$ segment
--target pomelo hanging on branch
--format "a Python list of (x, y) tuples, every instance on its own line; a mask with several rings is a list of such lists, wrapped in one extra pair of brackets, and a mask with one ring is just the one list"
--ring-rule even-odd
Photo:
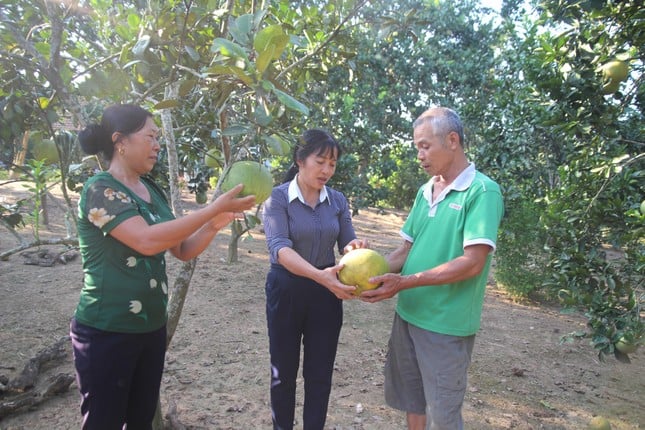
[(52, 139), (34, 139), (34, 141), (31, 149), (32, 155), (35, 160), (40, 160), (45, 162), (45, 164), (51, 164), (59, 162), (59, 154), (56, 145), (55, 141)]
[(212, 148), (207, 151), (204, 157), (204, 162), (206, 166), (213, 168), (217, 170), (221, 169), (224, 163), (224, 158), (221, 152), (218, 148)]
[(629, 71), (629, 67), (627, 63), (619, 60), (613, 60), (606, 63), (601, 66), (601, 70), (605, 79), (613, 81), (623, 81), (627, 78)]
[(626, 80), (629, 74), (629, 66), (627, 62), (617, 59), (613, 59), (600, 66), (599, 70), (602, 74), (603, 80), (602, 94), (609, 95), (615, 93), (619, 88), (622, 81)]
[(255, 161), (246, 160), (244, 161), (238, 161), (232, 164), (221, 185), (222, 191), (226, 192), (241, 183), (245, 186), (238, 196), (242, 197), (250, 195), (255, 195), (256, 199), (256, 204), (261, 204), (270, 196), (273, 186), (273, 177), (267, 167)]
[(389, 266), (385, 258), (379, 253), (371, 249), (363, 248), (358, 248), (347, 253), (340, 259), (339, 264), (345, 265), (338, 273), (339, 280), (345, 285), (356, 286), (356, 290), (352, 293), (359, 296), (362, 291), (376, 289), (379, 285), (370, 283), (369, 278), (381, 275), (389, 272)]

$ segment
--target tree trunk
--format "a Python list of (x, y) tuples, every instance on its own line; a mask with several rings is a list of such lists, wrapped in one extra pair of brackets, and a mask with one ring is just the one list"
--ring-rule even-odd
[(39, 197), (40, 198), (41, 220), (41, 224), (47, 226), (49, 225), (49, 218), (48, 214), (49, 212), (47, 206), (47, 194), (43, 192)]
[[(172, 289), (169, 291), (168, 312), (167, 335), (166, 339), (167, 346), (169, 346), (179, 322), (192, 276), (197, 263), (197, 259), (193, 259), (184, 263), (174, 282)], [(181, 196), (178, 181), (178, 176), (179, 168), (176, 144), (174, 136), (172, 111), (168, 109), (163, 109), (161, 113), (162, 126), (164, 133), (168, 155), (168, 162), (171, 206), (176, 217), (183, 217), (183, 208), (181, 204)], [(162, 430), (164, 427), (160, 399), (159, 399), (153, 425), (153, 430)], [(177, 98), (179, 85), (178, 83), (173, 83), (166, 86), (165, 98), (170, 99)]]
[(227, 263), (230, 264), (238, 261), (238, 244), (241, 234), (236, 233), (232, 227), (231, 235), (228, 246), (227, 259)]
[(184, 262), (180, 271), (174, 281), (172, 291), (169, 291), (168, 314), (167, 333), (167, 346), (169, 346), (179, 322), (188, 289), (197, 263), (197, 258)]
[[(172, 114), (169, 109), (163, 109), (161, 113), (162, 126), (164, 131), (168, 155), (168, 161), (171, 204), (176, 217), (183, 217), (183, 209), (181, 202), (180, 190), (178, 180), (178, 159), (173, 127)], [(167, 345), (169, 345), (179, 320), (185, 299), (196, 264), (196, 259), (184, 263), (180, 272), (175, 280), (173, 288), (169, 292)], [(178, 82), (167, 85), (165, 97), (169, 99), (178, 98)]]
[[(28, 148), (28, 144), (30, 135), (30, 131), (26, 130), (23, 135), (20, 148), (17, 152), (14, 157), (13, 164), (20, 167), (24, 166), (25, 161)], [(19, 179), (21, 173), (21, 169), (15, 169), (12, 167), (9, 174), (9, 179)]]

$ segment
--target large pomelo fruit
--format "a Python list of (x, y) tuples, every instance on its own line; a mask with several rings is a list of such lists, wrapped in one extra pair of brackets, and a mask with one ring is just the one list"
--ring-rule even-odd
[(255, 195), (257, 204), (261, 204), (270, 196), (273, 186), (273, 179), (269, 170), (266, 166), (254, 161), (247, 160), (234, 162), (226, 176), (222, 181), (221, 188), (224, 192), (228, 191), (241, 183), (245, 185), (239, 196)]
[(625, 80), (628, 76), (629, 72), (629, 68), (628, 64), (622, 61), (617, 60), (613, 60), (605, 64), (601, 67), (604, 78), (608, 80), (617, 81), (621, 81)]
[(381, 275), (389, 272), (389, 266), (385, 258), (379, 253), (371, 249), (363, 248), (358, 248), (347, 253), (340, 259), (339, 264), (345, 265), (338, 273), (339, 280), (344, 284), (357, 287), (353, 293), (358, 296), (362, 291), (375, 289), (379, 285), (368, 282), (369, 278)]
[(629, 354), (633, 353), (638, 349), (639, 345), (638, 343), (632, 342), (628, 339), (623, 336), (614, 345), (616, 349), (624, 354)]
[(224, 163), (224, 158), (219, 149), (217, 148), (212, 148), (207, 151), (204, 157), (204, 162), (206, 166), (216, 169), (221, 169)]
[(31, 149), (32, 154), (34, 159), (43, 161), (47, 165), (59, 162), (59, 156), (55, 141), (51, 139), (41, 139), (35, 141)]

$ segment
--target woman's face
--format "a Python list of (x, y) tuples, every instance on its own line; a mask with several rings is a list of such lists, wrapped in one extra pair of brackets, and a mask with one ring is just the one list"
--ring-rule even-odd
[(336, 151), (330, 149), (321, 154), (316, 151), (303, 160), (298, 161), (299, 171), (298, 170), (299, 185), (317, 190), (321, 190), (334, 174), (336, 169), (337, 155)]
[(158, 139), (159, 130), (152, 118), (148, 117), (143, 128), (136, 132), (125, 136), (122, 140), (125, 159), (131, 167), (141, 174), (147, 173), (151, 171), (157, 161), (157, 157), (160, 150), (160, 145)]

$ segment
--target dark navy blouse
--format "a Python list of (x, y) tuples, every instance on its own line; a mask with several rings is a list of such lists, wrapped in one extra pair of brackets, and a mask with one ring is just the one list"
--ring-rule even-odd
[(352, 225), (348, 201), (342, 193), (326, 186), (321, 192), (321, 197), (315, 208), (311, 208), (304, 202), (295, 178), (291, 181), (274, 187), (270, 198), (264, 203), (263, 220), (267, 245), (270, 255), (271, 264), (278, 264), (278, 251), (284, 247), (290, 247), (311, 264), (317, 268), (328, 267), (335, 264), (334, 246), (337, 245), (339, 252), (352, 240), (356, 238), (355, 232)]

